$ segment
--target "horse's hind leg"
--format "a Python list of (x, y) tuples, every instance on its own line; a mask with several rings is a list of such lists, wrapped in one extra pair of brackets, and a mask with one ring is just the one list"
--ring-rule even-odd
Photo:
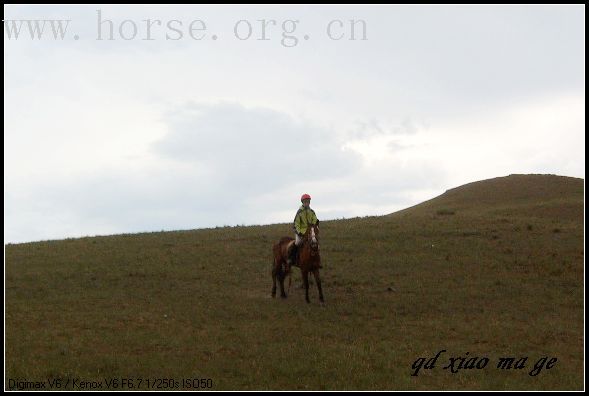
[(282, 266), (280, 265), (276, 267), (281, 269), (279, 271), (278, 273), (280, 286), (281, 296), (281, 298), (286, 298), (287, 296), (285, 292), (284, 283), (285, 276), (286, 276), (284, 271), (282, 270)]
[(274, 299), (276, 295), (276, 285), (277, 267), (275, 263), (274, 264), (272, 268), (272, 274), (273, 284), (271, 294)]

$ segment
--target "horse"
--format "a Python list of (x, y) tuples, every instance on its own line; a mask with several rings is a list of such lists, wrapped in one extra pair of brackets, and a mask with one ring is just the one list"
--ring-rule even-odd
[[(310, 225), (307, 229), (303, 237), (303, 241), (298, 251), (297, 258), (293, 265), (299, 267), (301, 271), (305, 290), (305, 298), (307, 303), (310, 303), (309, 296), (309, 272), (313, 273), (318, 289), (320, 302), (324, 304), (324, 299), (319, 271), (321, 267), (321, 261), (319, 249), (319, 230), (318, 225)], [(281, 295), (282, 299), (287, 297), (284, 289), (284, 279), (288, 274), (290, 279), (290, 271), (285, 270), (290, 246), (294, 243), (294, 239), (290, 237), (282, 237), (279, 242), (273, 245), (273, 253), (274, 259), (272, 269), (273, 286), (272, 289), (272, 297), (276, 297), (276, 280), (279, 280)]]

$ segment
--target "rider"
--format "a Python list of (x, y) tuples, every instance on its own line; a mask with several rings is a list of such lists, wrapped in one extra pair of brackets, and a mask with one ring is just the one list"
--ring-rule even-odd
[(289, 255), (287, 261), (288, 266), (287, 271), (292, 264), (296, 262), (296, 256), (298, 248), (300, 247), (303, 241), (303, 237), (309, 225), (318, 225), (319, 221), (316, 216), (315, 212), (310, 207), (311, 196), (307, 194), (302, 194), (301, 199), (302, 205), (298, 210), (294, 219), (295, 242), (292, 247)]

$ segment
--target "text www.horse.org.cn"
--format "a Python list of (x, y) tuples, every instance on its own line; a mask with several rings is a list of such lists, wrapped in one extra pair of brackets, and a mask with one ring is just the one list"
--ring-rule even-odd
[[(299, 31), (299, 26), (303, 23), (297, 19), (278, 20), (274, 19), (258, 19), (254, 20), (242, 19), (235, 21), (231, 24), (231, 34), (221, 35), (217, 32), (211, 32), (205, 21), (200, 19), (195, 19), (188, 22), (177, 19), (164, 20), (158, 19), (145, 19), (138, 22), (128, 18), (118, 23), (105, 17), (100, 10), (96, 10), (96, 40), (102, 41), (129, 40), (142, 40), (147, 41), (162, 40), (177, 41), (186, 38), (197, 41), (204, 40), (221, 40), (226, 37), (234, 40), (245, 41), (249, 40), (266, 41), (273, 41), (280, 40), (280, 44), (285, 47), (294, 47), (300, 43), (301, 38), (306, 41), (313, 39), (310, 35)], [(362, 19), (352, 19), (346, 20), (333, 19), (326, 20), (322, 29), (324, 36), (330, 40), (367, 41), (367, 22)]]

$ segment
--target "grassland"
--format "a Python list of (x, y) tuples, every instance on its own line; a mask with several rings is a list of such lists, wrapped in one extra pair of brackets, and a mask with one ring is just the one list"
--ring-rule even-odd
[[(386, 216), (322, 222), (321, 249), (326, 307), (319, 307), (316, 288), (311, 285), (311, 304), (306, 304), (297, 271), (289, 299), (271, 299), (271, 245), (291, 229), (289, 224), (98, 237), (5, 245), (5, 380), (41, 381), (59, 378), (72, 390), (73, 380), (99, 382), (103, 391), (118, 378), (118, 389), (138, 389), (147, 389), (146, 379), (171, 379), (167, 389), (182, 389), (182, 379), (212, 379), (212, 390), (581, 390), (584, 386), (584, 180), (546, 175), (516, 175), (461, 186), (423, 204)], [(450, 357), (489, 357), (489, 365), (483, 369), (466, 369), (453, 373), (444, 368)], [(413, 374), (412, 364), (420, 357), (430, 358), (445, 349), (434, 368)], [(496, 369), (499, 357), (528, 357), (524, 369)], [(528, 375), (541, 357), (558, 358), (555, 366), (534, 376)], [(123, 379), (134, 379), (132, 388), (124, 385)]]

